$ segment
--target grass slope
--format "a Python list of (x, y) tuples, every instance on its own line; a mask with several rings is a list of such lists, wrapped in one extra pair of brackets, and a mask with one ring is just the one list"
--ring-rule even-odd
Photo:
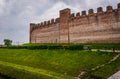
[[(23, 65), (21, 66), (25, 65), (24, 66), (23, 68), (27, 66), (28, 67), (29, 65), (29, 69), (31, 66), (33, 69), (30, 70), (35, 71), (37, 70), (34, 70), (34, 68), (46, 70), (47, 71), (51, 71), (57, 73), (59, 73), (65, 75), (65, 74), (68, 75), (76, 77), (82, 69), (83, 70), (88, 70), (100, 64), (102, 64), (107, 62), (116, 54), (114, 53), (105, 53), (97, 52), (85, 51), (73, 50), (75, 51), (67, 50), (35, 50), (19, 49), (0, 49), (0, 61), (11, 63), (15, 63), (11, 66), (14, 67), (14, 64), (19, 65)], [(49, 75), (47, 72), (46, 75)], [(16, 70), (17, 69), (15, 65)]]
[(120, 57), (115, 61), (110, 64), (104, 66), (106, 67), (103, 67), (99, 69), (96, 71), (92, 72), (92, 74), (99, 76), (101, 76), (107, 78), (109, 77), (120, 70)]
[(38, 68), (35, 68), (27, 66), (15, 64), (6, 62), (0, 61), (0, 65), (7, 66), (18, 70), (22, 70), (33, 73), (46, 76), (51, 77), (53, 79), (67, 79), (65, 78), (73, 79), (73, 77), (66, 76), (61, 74), (50, 71)]

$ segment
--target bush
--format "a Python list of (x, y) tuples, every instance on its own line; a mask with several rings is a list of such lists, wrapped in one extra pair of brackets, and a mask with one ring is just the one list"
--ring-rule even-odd
[(41, 44), (38, 44), (34, 45), (30, 45), (26, 46), (28, 45), (24, 46), (25, 45), (21, 46), (11, 46), (6, 48), (15, 49), (33, 49), (31, 50), (36, 49), (64, 49), (68, 50), (66, 49), (71, 50), (83, 50), (83, 46), (81, 45), (73, 44), (69, 44), (63, 45), (65, 44), (43, 44), (39, 45)]
[(83, 50), (83, 46), (81, 45), (69, 45), (69, 50)]

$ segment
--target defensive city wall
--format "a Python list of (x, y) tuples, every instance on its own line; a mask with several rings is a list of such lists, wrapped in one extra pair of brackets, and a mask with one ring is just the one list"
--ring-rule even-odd
[(70, 12), (72, 11), (68, 8), (65, 9), (60, 11), (59, 13), (59, 17), (55, 19), (50, 19), (52, 20), (42, 22), (37, 24), (33, 23), (30, 23), (30, 42), (33, 43), (120, 43), (120, 2), (117, 6), (117, 9), (113, 9), (112, 6), (107, 6), (105, 11), (104, 12), (102, 7), (97, 8), (97, 12), (95, 14), (93, 9), (89, 9), (88, 13), (85, 12), (87, 11), (82, 11), (81, 13), (77, 13), (75, 14)]

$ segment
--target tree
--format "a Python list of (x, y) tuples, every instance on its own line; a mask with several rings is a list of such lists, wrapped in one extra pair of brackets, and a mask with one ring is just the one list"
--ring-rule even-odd
[(4, 39), (4, 45), (9, 47), (10, 46), (12, 45), (12, 40), (8, 39)]

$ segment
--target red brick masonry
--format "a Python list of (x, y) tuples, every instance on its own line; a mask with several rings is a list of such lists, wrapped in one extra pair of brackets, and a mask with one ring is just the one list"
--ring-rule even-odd
[(68, 8), (65, 9), (60, 11), (59, 16), (61, 17), (47, 21), (42, 22), (37, 24), (33, 23), (30, 23), (30, 42), (33, 43), (120, 43), (120, 4), (119, 2), (117, 9), (112, 9), (112, 6), (108, 6), (106, 7), (106, 11), (103, 11), (102, 7), (97, 8), (97, 13), (94, 13), (93, 9), (89, 9), (88, 14), (86, 14), (86, 11), (82, 11), (81, 14), (79, 13), (74, 14), (73, 12), (71, 15), (71, 10)]

